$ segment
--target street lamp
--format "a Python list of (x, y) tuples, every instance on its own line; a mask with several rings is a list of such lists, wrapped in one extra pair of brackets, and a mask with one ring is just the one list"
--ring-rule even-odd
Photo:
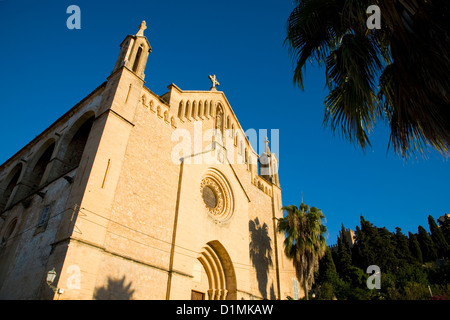
[(54, 267), (52, 270), (48, 271), (46, 280), (48, 285), (53, 291), (55, 293), (57, 292), (58, 288), (52, 285), (57, 275), (57, 274)]

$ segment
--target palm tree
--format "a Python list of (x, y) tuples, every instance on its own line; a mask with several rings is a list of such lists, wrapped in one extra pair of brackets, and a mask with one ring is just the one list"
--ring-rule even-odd
[[(396, 153), (400, 153), (405, 158), (414, 153), (423, 152), (430, 146), (444, 155), (450, 149), (450, 32), (450, 0), (297, 0), (297, 5), (288, 18), (286, 43), (296, 63), (293, 79), (303, 90), (303, 78), (307, 61), (312, 60), (325, 67), (326, 83), (330, 91), (324, 102), (325, 106), (324, 124), (330, 125), (333, 133), (338, 129), (348, 140), (358, 143), (363, 150), (370, 145), (369, 136), (377, 120), (386, 121), (390, 127), (390, 136), (388, 148), (392, 145)], [(366, 12), (370, 5), (378, 5), (381, 13), (381, 29), (368, 29), (366, 22), (370, 16)]]
[(293, 260), (293, 264), (296, 272), (296, 275), (300, 283), (303, 283), (306, 299), (308, 299), (308, 287), (311, 286), (314, 279), (314, 272), (318, 267), (318, 261), (325, 254), (327, 247), (325, 237), (327, 230), (321, 222), (325, 217), (321, 210), (314, 207), (310, 208), (302, 202), (299, 209), (294, 205), (286, 206), (281, 209), (287, 212), (286, 217), (278, 219), (278, 231), (285, 233), (286, 237), (284, 241), (284, 250), (287, 257)]

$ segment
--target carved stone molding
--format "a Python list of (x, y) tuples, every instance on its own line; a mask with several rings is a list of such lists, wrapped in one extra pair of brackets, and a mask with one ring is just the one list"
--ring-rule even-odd
[(204, 177), (201, 182), (200, 186), (200, 190), (201, 194), (205, 207), (210, 215), (217, 221), (225, 221), (231, 218), (233, 211), (233, 200), (230, 188), (227, 182), (216, 172), (208, 172)]

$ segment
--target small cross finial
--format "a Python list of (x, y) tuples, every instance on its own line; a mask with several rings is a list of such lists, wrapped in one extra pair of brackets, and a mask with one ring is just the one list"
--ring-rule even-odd
[(146, 22), (144, 21), (146, 20), (142, 21), (139, 27), (139, 31), (137, 32), (136, 36), (144, 36), (144, 30), (147, 29)]
[(220, 84), (217, 80), (216, 75), (209, 75), (209, 79), (211, 80), (212, 84), (211, 90), (212, 89), (216, 89), (216, 85), (220, 85)]

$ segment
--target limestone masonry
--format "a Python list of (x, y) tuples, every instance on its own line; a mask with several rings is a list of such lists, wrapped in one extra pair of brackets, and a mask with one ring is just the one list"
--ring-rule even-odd
[[(207, 91), (185, 91), (171, 83), (166, 93), (160, 97), (144, 86), (144, 73), (151, 47), (144, 33), (146, 26), (143, 21), (136, 35), (128, 35), (121, 44), (117, 62), (107, 80), (8, 160), (0, 168), (0, 299), (284, 299), (300, 295), (291, 261), (284, 256), (283, 245), (284, 236), (276, 231), (276, 218), (282, 217), (282, 202), (276, 155), (270, 152), (268, 140), (261, 156), (254, 151), (223, 92), (218, 91), (219, 82), (215, 75), (209, 75), (213, 86)], [(47, 272), (55, 269), (56, 279), (47, 283)], [(199, 133), (202, 146), (197, 145)]]

